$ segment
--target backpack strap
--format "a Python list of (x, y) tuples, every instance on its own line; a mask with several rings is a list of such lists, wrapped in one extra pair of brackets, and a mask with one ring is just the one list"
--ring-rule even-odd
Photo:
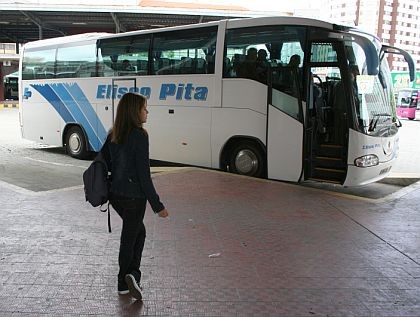
[(111, 135), (109, 134), (106, 139), (100, 151), (102, 154), (104, 158), (107, 165), (108, 171), (112, 171), (112, 165), (110, 149), (109, 144), (111, 141)]
[(108, 200), (107, 205), (105, 209), (102, 209), (102, 207), (103, 205), (100, 206), (100, 211), (103, 212), (108, 212), (108, 230), (110, 234), (112, 232), (111, 229), (110, 211), (110, 209), (109, 205), (110, 205), (109, 201)]
[(113, 232), (111, 230), (111, 225), (110, 214), (109, 201), (108, 203), (108, 207), (107, 205), (108, 213), (108, 229), (109, 233)]
[[(111, 137), (109, 133), (104, 144), (102, 148), (101, 147), (101, 152), (104, 158), (107, 165), (108, 171), (112, 173), (112, 166), (111, 155), (109, 145)], [(105, 209), (104, 208), (103, 210), (101, 205), (100, 210), (102, 212), (108, 212), (108, 230), (110, 234), (111, 232), (111, 226), (110, 213), (110, 209), (109, 204), (110, 206), (109, 200)]]

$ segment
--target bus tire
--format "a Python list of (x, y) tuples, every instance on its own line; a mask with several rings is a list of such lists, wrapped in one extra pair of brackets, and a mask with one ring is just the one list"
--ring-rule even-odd
[(87, 149), (85, 136), (81, 128), (77, 126), (70, 127), (66, 134), (66, 152), (71, 156), (80, 159), (82, 159), (86, 157), (88, 152)]
[(255, 177), (263, 177), (265, 169), (264, 162), (264, 157), (261, 150), (256, 145), (251, 142), (240, 142), (232, 148), (230, 152), (229, 163), (229, 171), (238, 174), (250, 176)]
[(411, 117), (407, 118), (410, 120), (414, 120), (414, 118), (409, 118)]

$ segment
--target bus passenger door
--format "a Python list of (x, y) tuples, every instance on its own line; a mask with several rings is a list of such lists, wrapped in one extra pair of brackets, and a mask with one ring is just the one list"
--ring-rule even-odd
[(271, 77), (269, 84), (267, 114), (267, 176), (271, 179), (277, 179), (296, 182), (300, 180), (302, 169), (302, 155), (303, 145), (302, 102), (300, 96), (300, 90), (301, 76), (299, 69), (288, 66), (280, 66), (272, 68)]
[(347, 157), (349, 122), (351, 115), (349, 102), (351, 85), (348, 73), (345, 69), (346, 65), (343, 43), (336, 41), (327, 42), (323, 41), (313, 41), (310, 46), (311, 52), (308, 67), (307, 98), (305, 144), (305, 162), (304, 179), (339, 184), (343, 184), (347, 174)]
[(122, 95), (130, 91), (137, 91), (135, 78), (116, 78), (111, 80), (111, 82), (107, 79), (104, 81), (99, 82), (96, 94), (96, 111), (98, 119), (96, 129), (100, 142), (95, 150), (95, 151), (99, 151), (99, 150), (106, 139), (108, 132), (111, 128), (114, 122), (116, 114), (118, 103)]

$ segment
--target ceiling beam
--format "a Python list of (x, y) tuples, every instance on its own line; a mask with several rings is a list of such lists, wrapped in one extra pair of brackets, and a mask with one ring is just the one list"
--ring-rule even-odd
[(46, 29), (55, 31), (62, 34), (62, 35), (66, 35), (66, 33), (60, 30), (51, 26), (47, 23), (45, 23), (40, 19), (30, 12), (20, 11), (23, 15), (24, 15), (32, 22), (36, 25), (38, 26), (39, 30), (40, 38), (42, 38), (42, 29)]
[(110, 14), (115, 24), (116, 28), (116, 33), (118, 33), (125, 32), (126, 30), (124, 26), (120, 21), (118, 18), (116, 13), (110, 12)]
[(20, 43), (19, 38), (14, 36), (11, 34), (5, 31), (0, 30), (0, 35), (1, 35), (12, 41), (14, 43)]

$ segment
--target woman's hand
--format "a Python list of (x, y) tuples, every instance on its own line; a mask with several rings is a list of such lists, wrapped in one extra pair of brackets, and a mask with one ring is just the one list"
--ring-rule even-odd
[(164, 218), (168, 217), (168, 215), (169, 215), (167, 210), (165, 209), (167, 208), (164, 209), (159, 212), (158, 211), (158, 216)]

